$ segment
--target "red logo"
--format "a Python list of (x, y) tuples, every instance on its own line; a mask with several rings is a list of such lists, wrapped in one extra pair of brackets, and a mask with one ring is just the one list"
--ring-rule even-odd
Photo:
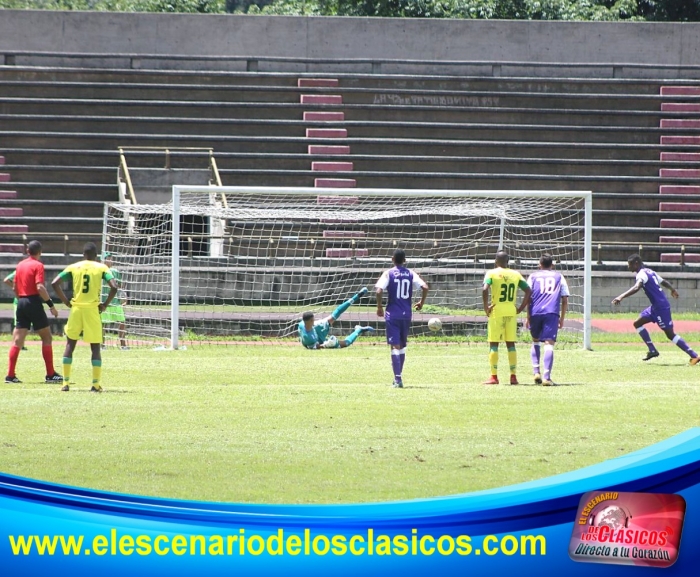
[(569, 555), (574, 561), (660, 567), (668, 567), (677, 560), (686, 504), (682, 496), (672, 494), (626, 493), (607, 491), (595, 491), (582, 495), (569, 546)]

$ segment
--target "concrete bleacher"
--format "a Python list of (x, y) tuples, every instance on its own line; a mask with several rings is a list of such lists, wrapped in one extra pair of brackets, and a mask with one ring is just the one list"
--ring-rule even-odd
[[(75, 252), (87, 237), (99, 238), (102, 228), (102, 202), (117, 200), (118, 146), (213, 147), (224, 185), (312, 186), (316, 184), (360, 187), (558, 190), (592, 190), (594, 194), (594, 244), (605, 244), (604, 260), (623, 261), (631, 246), (643, 245), (646, 260), (680, 262), (680, 244), (685, 245), (684, 263), (700, 262), (700, 203), (692, 201), (700, 191), (700, 92), (692, 82), (673, 81), (674, 92), (662, 80), (408, 76), (345, 74), (313, 78), (295, 74), (79, 69), (0, 65), (0, 140), (5, 163), (0, 177), (0, 245), (20, 245), (25, 234), (39, 233), (50, 252)], [(152, 166), (153, 157), (130, 155), (130, 166)], [(179, 168), (194, 167), (183, 158)]]

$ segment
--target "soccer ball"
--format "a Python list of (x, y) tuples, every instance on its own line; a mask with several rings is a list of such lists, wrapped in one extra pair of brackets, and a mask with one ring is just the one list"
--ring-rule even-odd
[(339, 347), (339, 343), (336, 337), (332, 335), (327, 338), (327, 339), (323, 344), (323, 348), (330, 349), (337, 348)]
[(438, 318), (431, 318), (428, 322), (428, 327), (431, 331), (435, 332), (440, 331), (442, 327), (442, 323), (440, 319)]

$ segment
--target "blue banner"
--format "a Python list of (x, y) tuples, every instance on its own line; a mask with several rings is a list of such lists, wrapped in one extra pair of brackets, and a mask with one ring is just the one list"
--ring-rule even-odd
[[(684, 522), (675, 523), (676, 556), (663, 575), (696, 575), (700, 562), (700, 548), (695, 545), (700, 535), (700, 429), (696, 428), (634, 453), (570, 473), (527, 483), (469, 494), (401, 502), (347, 505), (263, 505), (182, 501), (108, 493), (53, 484), (0, 474), (0, 576), (88, 575), (113, 576), (138, 575), (335, 575), (432, 575), (589, 575), (618, 575), (662, 570), (617, 564), (576, 562), (568, 555), (573, 531), (582, 516), (579, 507), (583, 495), (601, 491), (600, 500), (624, 493), (677, 494), (687, 503)], [(585, 517), (581, 523), (612, 518), (615, 508), (589, 515), (584, 503)], [(631, 556), (654, 554), (630, 547)], [(614, 528), (602, 530), (602, 535), (616, 535)]]

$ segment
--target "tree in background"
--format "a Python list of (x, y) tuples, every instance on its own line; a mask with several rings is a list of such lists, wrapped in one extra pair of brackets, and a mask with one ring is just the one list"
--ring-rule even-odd
[(287, 15), (394, 17), (488, 19), (570, 20), (579, 21), (609, 21), (632, 20), (671, 21), (700, 21), (700, 0), (359, 0), (355, 1), (347, 0), (0, 0), (0, 8), (19, 9), (90, 10), (145, 12), (220, 13)]

